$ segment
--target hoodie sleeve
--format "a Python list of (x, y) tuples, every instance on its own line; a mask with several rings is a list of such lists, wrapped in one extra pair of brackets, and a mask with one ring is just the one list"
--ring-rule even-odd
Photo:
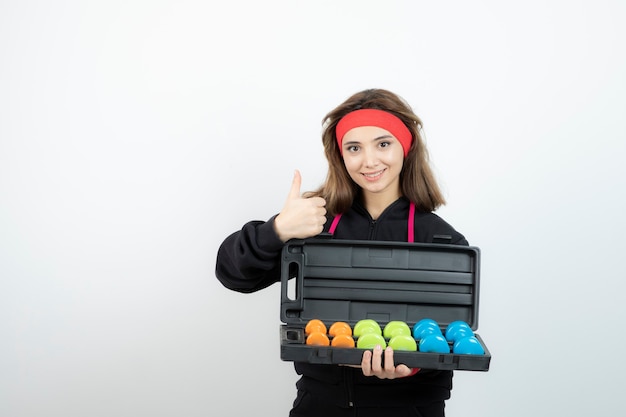
[(216, 264), (216, 277), (226, 288), (243, 293), (251, 293), (267, 287), (276, 282), (280, 281), (280, 257), (283, 244), (274, 230), (274, 216), (266, 222), (260, 221), (252, 221), (245, 224), (242, 229), (228, 236), (218, 249)]

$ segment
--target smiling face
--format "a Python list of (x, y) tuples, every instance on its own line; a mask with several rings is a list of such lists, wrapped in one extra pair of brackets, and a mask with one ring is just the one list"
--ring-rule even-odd
[(344, 135), (342, 143), (342, 150), (344, 162), (347, 171), (354, 182), (361, 187), (366, 201), (375, 201), (382, 204), (387, 205), (394, 201), (401, 196), (400, 175), (403, 166), (404, 152), (401, 143), (388, 131), (376, 126), (364, 126), (351, 129)]

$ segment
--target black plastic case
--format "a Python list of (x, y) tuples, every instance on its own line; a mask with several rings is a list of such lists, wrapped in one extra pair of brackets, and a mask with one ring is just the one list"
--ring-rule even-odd
[[(475, 332), (478, 326), (480, 250), (476, 247), (457, 245), (327, 239), (313, 239), (288, 241), (282, 252), (281, 297), (280, 355), (282, 360), (323, 364), (361, 364), (363, 349), (306, 345), (304, 328), (310, 319), (321, 319), (328, 327), (335, 321), (345, 321), (353, 327), (360, 319), (375, 319), (382, 327), (391, 320), (405, 321), (411, 328), (419, 319), (428, 318), (437, 321), (443, 333), (450, 322), (460, 320), (467, 322)], [(451, 370), (488, 371), (491, 355), (481, 337), (475, 333), (485, 351), (485, 355), (449, 354), (394, 351), (394, 361), (413, 368)]]

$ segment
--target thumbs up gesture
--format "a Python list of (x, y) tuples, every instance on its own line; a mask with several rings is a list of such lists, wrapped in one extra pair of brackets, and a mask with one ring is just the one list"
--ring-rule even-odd
[(281, 241), (285, 242), (293, 238), (303, 239), (317, 235), (322, 232), (326, 219), (325, 199), (319, 197), (303, 198), (300, 191), (301, 185), (301, 177), (300, 172), (296, 169), (293, 179), (291, 187), (286, 201), (280, 213), (274, 220), (274, 227), (277, 234)]

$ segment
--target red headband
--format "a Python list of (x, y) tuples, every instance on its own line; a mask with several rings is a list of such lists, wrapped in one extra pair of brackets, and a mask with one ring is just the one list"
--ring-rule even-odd
[(396, 116), (386, 111), (375, 109), (361, 109), (346, 114), (338, 123), (336, 127), (336, 135), (341, 154), (343, 152), (342, 147), (343, 136), (350, 130), (357, 127), (366, 126), (374, 126), (379, 127), (388, 131), (400, 142), (403, 148), (405, 158), (407, 155), (412, 142), (412, 134), (403, 122)]

